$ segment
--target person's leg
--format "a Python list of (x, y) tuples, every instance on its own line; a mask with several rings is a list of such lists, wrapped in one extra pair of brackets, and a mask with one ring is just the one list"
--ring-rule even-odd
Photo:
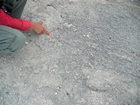
[(13, 5), (13, 9), (11, 13), (8, 13), (11, 17), (16, 18), (21, 18), (22, 13), (24, 9), (25, 5), (27, 1), (28, 0), (5, 0), (12, 5)]
[(24, 46), (26, 39), (27, 38), (23, 35), (24, 34), (19, 31), (15, 29), (5, 26), (0, 25), (0, 56), (3, 56), (4, 55), (13, 53), (20, 49)]

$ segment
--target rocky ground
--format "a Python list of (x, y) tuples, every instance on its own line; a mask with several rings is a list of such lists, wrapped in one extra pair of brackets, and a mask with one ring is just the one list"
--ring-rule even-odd
[(37, 35), (31, 31), (22, 32), (27, 36), (27, 41), (24, 48), (14, 54), (5, 56), (0, 58), (0, 105), (140, 105), (140, 1), (134, 0), (28, 0), (22, 18), (31, 20), (32, 21), (43, 21), (45, 26), (51, 33), (51, 37), (44, 34), (40, 36)]

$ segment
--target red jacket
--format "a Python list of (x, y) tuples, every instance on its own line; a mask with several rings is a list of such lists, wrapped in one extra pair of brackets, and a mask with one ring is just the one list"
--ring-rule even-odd
[(19, 30), (24, 30), (22, 31), (27, 30), (29, 29), (31, 25), (30, 21), (26, 20), (16, 19), (11, 17), (5, 13), (1, 10), (0, 11), (0, 25), (3, 25), (11, 27)]

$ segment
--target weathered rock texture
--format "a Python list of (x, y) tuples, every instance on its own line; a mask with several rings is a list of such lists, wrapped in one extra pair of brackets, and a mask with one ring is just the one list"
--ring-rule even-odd
[(23, 49), (11, 55), (5, 56), (0, 58), (0, 105), (140, 105), (140, 1), (132, 0), (28, 0), (22, 18), (31, 20), (32, 21), (43, 21), (45, 26), (51, 33), (50, 37), (46, 35), (37, 36), (34, 32), (30, 31), (24, 32), (27, 37), (27, 42)]

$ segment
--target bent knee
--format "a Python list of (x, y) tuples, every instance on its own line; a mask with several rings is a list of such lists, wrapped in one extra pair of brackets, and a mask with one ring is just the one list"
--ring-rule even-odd
[(26, 38), (21, 32), (17, 34), (16, 33), (14, 38), (13, 38), (11, 43), (8, 48), (11, 52), (14, 52), (20, 49), (24, 46), (26, 39)]
[(7, 54), (12, 53), (20, 49), (24, 46), (26, 40), (26, 36), (25, 38), (24, 34), (17, 30), (9, 27), (3, 26), (0, 25), (0, 54), (1, 52), (0, 56), (2, 54)]

